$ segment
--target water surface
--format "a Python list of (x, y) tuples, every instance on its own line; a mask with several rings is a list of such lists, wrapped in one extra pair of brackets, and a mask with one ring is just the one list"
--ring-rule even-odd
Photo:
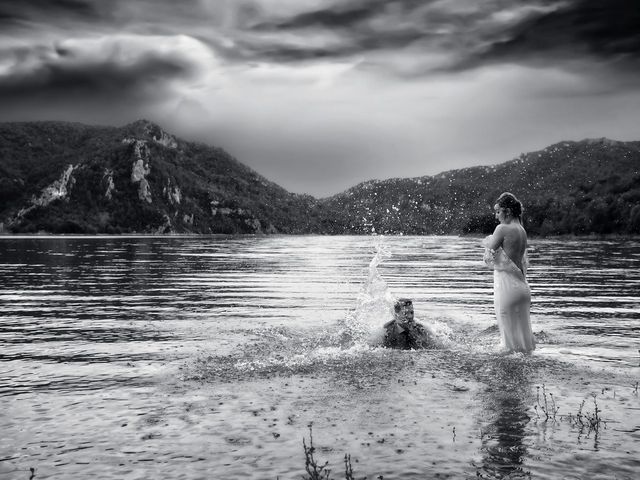
[[(28, 479), (35, 468), (35, 478), (299, 478), (304, 472), (303, 436), (308, 440), (311, 423), (317, 459), (330, 462), (334, 478), (342, 478), (343, 455), (350, 452), (356, 476), (403, 478), (635, 478), (640, 468), (637, 451), (640, 429), (638, 390), (640, 359), (640, 243), (636, 241), (536, 240), (531, 241), (529, 280), (533, 294), (532, 321), (539, 345), (531, 356), (500, 353), (493, 314), (492, 273), (482, 265), (480, 239), (451, 237), (267, 237), (0, 237), (0, 478)], [(441, 348), (425, 351), (390, 351), (376, 345), (390, 300), (399, 296), (413, 298), (417, 319), (437, 331)], [(574, 421), (584, 399), (583, 414), (593, 414), (598, 407), (602, 422), (596, 431)]]

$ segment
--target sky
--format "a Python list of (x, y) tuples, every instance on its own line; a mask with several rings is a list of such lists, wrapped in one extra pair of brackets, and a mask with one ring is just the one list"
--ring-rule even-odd
[(120, 126), (144, 117), (180, 137), (222, 147), (246, 165), (290, 191), (324, 198), (367, 180), (429, 175), (469, 166), (497, 164), (560, 141), (602, 137), (640, 141), (640, 3), (636, 0), (29, 0), (0, 0), (0, 121), (60, 120)]

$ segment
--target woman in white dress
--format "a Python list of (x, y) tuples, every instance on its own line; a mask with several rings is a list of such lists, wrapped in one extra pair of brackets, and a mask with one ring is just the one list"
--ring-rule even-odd
[(485, 250), (484, 260), (486, 264), (494, 269), (494, 303), (502, 346), (510, 351), (529, 352), (536, 348), (530, 322), (530, 310), (531, 294), (526, 278), (527, 259), (526, 255), (527, 241), (526, 232), (521, 223), (522, 205), (512, 193), (504, 192), (498, 199), (494, 207), (496, 218), (500, 222), (492, 235), (486, 238), (484, 242)]

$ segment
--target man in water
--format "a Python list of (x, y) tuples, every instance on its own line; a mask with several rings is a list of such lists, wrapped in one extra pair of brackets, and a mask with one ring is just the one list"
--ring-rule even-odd
[(413, 305), (411, 300), (406, 298), (402, 298), (397, 300), (394, 306), (394, 319), (384, 324), (385, 334), (383, 345), (388, 348), (407, 349), (419, 349), (431, 347), (434, 343), (431, 333), (421, 324), (415, 322)]

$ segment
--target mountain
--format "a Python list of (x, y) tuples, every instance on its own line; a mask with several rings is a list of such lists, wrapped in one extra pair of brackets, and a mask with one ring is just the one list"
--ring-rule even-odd
[(308, 213), (316, 200), (309, 196), (292, 194), (240, 163), (222, 149), (177, 139), (153, 123), (142, 120), (120, 128), (103, 127), (57, 122), (10, 123), (0, 124), (0, 222), (10, 232), (107, 233), (143, 232), (150, 233), (190, 232), (197, 233), (301, 233), (309, 230), (308, 223), (313, 220)]
[(493, 207), (496, 198), (504, 191), (511, 191), (524, 203), (525, 226), (530, 233), (542, 235), (559, 234), (577, 234), (640, 233), (640, 142), (619, 142), (603, 138), (576, 142), (562, 142), (498, 165), (475, 167), (449, 171), (433, 176), (365, 182), (322, 202), (322, 220), (329, 233), (391, 233), (426, 234), (490, 233), (495, 226)]
[(500, 192), (511, 191), (524, 202), (526, 228), (534, 234), (640, 233), (640, 142), (619, 142), (606, 139), (563, 142), (498, 165), (453, 170), (433, 176), (365, 182), (335, 196), (323, 199), (290, 193), (234, 159), (222, 149), (176, 138), (150, 122), (141, 120), (120, 128), (57, 122), (0, 123), (0, 231), (18, 233), (50, 232), (59, 233), (290, 233), (367, 234), (371, 233), (440, 234), (485, 233), (494, 229), (493, 204)]

